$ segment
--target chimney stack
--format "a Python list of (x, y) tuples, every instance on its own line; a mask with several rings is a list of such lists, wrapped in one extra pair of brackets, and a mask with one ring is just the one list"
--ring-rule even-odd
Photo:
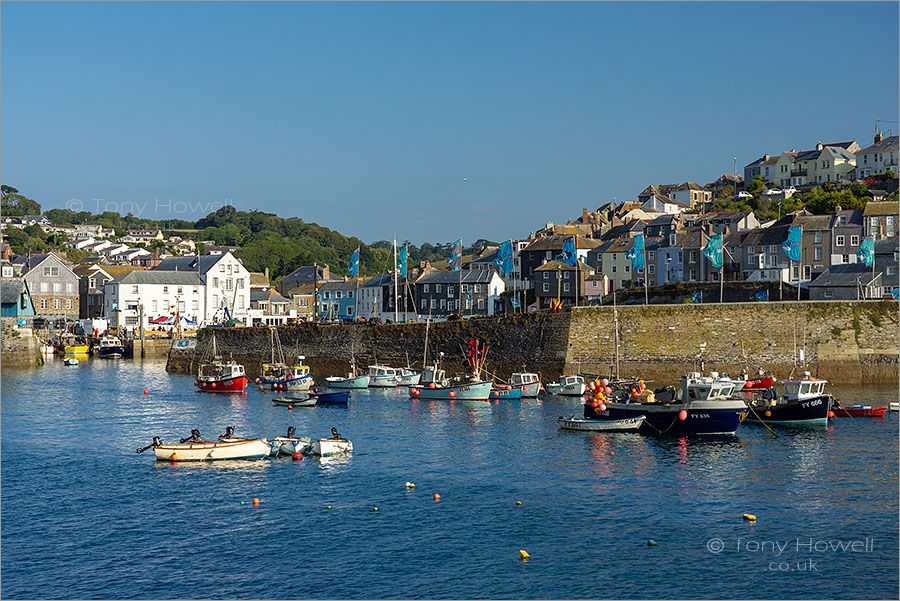
[(585, 223), (587, 223), (589, 218), (587, 209), (585, 208), (583, 208), (582, 218), (582, 222)]
[(835, 207), (835, 214), (839, 214), (841, 212), (842, 208), (838, 203)]
[(880, 143), (882, 140), (882, 135), (880, 131), (878, 131), (875, 133), (874, 142), (875, 144)]
[(267, 283), (268, 285), (269, 279), (269, 273), (270, 275), (269, 268), (267, 267), (265, 267), (264, 272)]
[(821, 141), (819, 141), (816, 146), (816, 150), (818, 151), (822, 151), (824, 147)]

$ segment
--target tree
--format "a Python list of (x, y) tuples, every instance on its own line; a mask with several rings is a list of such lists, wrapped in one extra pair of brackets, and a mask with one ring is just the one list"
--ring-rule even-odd
[(15, 216), (34, 215), (41, 215), (41, 205), (37, 202), (21, 194), (14, 188), (10, 186), (2, 186), (3, 191), (2, 196), (2, 203), (0, 203), (0, 210), (5, 215)]
[(747, 186), (747, 191), (755, 197), (759, 195), (764, 190), (768, 187), (763, 177), (759, 175), (756, 175)]

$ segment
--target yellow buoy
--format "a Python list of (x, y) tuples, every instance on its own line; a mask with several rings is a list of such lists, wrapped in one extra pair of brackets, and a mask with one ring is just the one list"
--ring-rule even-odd
[(522, 502), (520, 501), (516, 501), (515, 505), (516, 504), (518, 506), (522, 505)]
[(751, 514), (743, 514), (743, 519), (746, 521), (751, 522), (755, 522), (757, 519), (755, 515)]
[(764, 414), (766, 417), (770, 417), (771, 415), (771, 411), (767, 410)]
[(519, 550), (519, 556), (521, 560), (527, 560), (531, 557), (530, 556), (525, 550)]

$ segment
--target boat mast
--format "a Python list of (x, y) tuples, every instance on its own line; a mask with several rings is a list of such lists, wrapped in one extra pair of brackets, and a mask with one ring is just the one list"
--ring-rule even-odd
[(394, 296), (394, 303), (395, 307), (394, 314), (394, 323), (397, 323), (398, 319), (399, 300), (398, 295), (398, 282), (397, 259), (397, 251), (396, 234), (393, 240), (394, 266), (393, 272)]
[(430, 304), (429, 305), (429, 314), (426, 323), (426, 327), (424, 347), (423, 358), (423, 371), (427, 363), (428, 338), (430, 322), (431, 313)]
[(617, 381), (619, 378), (619, 348), (618, 325), (618, 318), (616, 300), (616, 291), (614, 287), (613, 292), (614, 318), (615, 336), (615, 377)]

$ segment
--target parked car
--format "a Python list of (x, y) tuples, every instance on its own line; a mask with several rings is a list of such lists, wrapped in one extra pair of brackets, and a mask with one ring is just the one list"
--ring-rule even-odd
[(790, 187), (783, 189), (783, 192), (790, 194), (793, 194), (797, 192), (797, 190), (794, 186), (790, 186)]
[(741, 199), (750, 199), (754, 196), (750, 193), (745, 191), (742, 191), (738, 192), (737, 197)]
[(771, 188), (773, 189), (767, 189), (762, 192), (762, 195), (767, 196), (773, 196), (782, 194), (782, 190), (775, 188)]

